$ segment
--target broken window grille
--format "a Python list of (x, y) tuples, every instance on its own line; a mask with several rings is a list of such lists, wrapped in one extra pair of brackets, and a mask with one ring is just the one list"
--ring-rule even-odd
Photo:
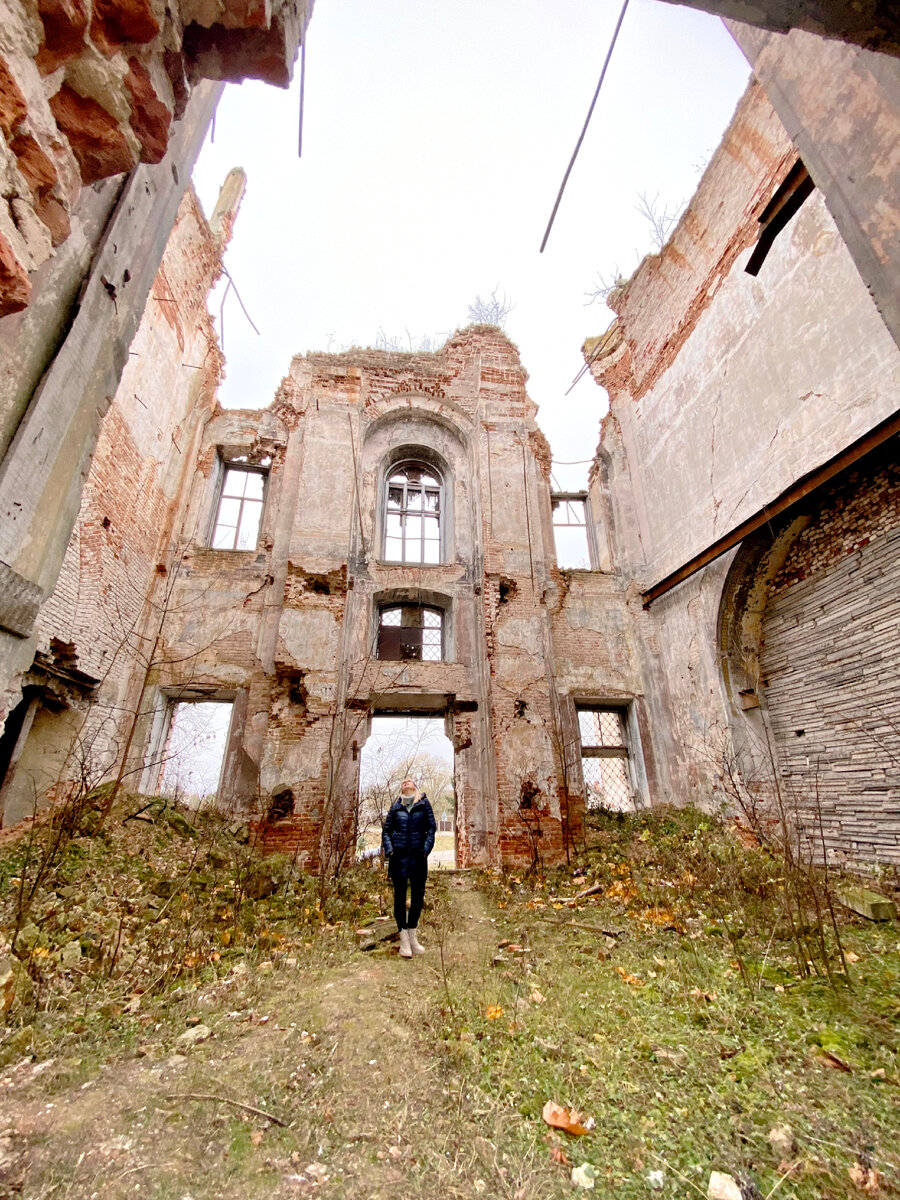
[(377, 658), (385, 660), (443, 661), (443, 614), (441, 610), (421, 605), (396, 605), (381, 608), (378, 633)]
[(553, 527), (557, 564), (561, 569), (592, 569), (587, 522), (587, 492), (572, 493), (555, 493), (551, 495)]
[(434, 469), (418, 463), (408, 463), (392, 469), (387, 482), (385, 520), (384, 555), (386, 562), (437, 564), (441, 561), (441, 481)]
[(256, 550), (263, 508), (267, 472), (258, 469), (228, 464), (225, 468), (224, 475), (212, 540), (212, 548), (226, 550)]
[(615, 707), (601, 708), (578, 708), (578, 715), (582, 768), (585, 787), (587, 808), (618, 812), (629, 812), (635, 809), (634, 790), (632, 786), (624, 709)]

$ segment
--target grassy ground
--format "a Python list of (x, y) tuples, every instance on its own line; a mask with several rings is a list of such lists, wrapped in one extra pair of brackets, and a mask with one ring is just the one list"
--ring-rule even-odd
[[(244, 868), (238, 850), (199, 887), (184, 869), (201, 839), (162, 822), (82, 842), (40, 899), (39, 943), (47, 950), (37, 1005), (13, 1008), (4, 1046), (31, 1028), (0, 1079), (0, 1188), (29, 1197), (248, 1198), (319, 1193), (324, 1197), (560, 1197), (575, 1194), (571, 1167), (594, 1166), (596, 1196), (705, 1196), (711, 1171), (727, 1172), (742, 1183), (744, 1196), (815, 1198), (900, 1195), (899, 937), (896, 923), (873, 925), (845, 914), (840, 930), (852, 980), (801, 974), (782, 922), (777, 865), (697, 814), (660, 814), (597, 822), (592, 847), (572, 869), (536, 876), (435, 875), (421, 932), (429, 954), (407, 963), (381, 938), (385, 897), (380, 877), (362, 873), (320, 904), (308, 884), (284, 874), (277, 891), (216, 922)], [(134, 926), (137, 961), (102, 972), (89, 954), (68, 970), (55, 957), (72, 930), (48, 911), (62, 886), (96, 896), (103, 917), (113, 891), (138, 900), (173, 875), (181, 882), (177, 903)], [(181, 945), (187, 928), (199, 930), (169, 977), (157, 987), (157, 925), (168, 918), (168, 944)], [(548, 1127), (541, 1115), (547, 1100), (578, 1110), (588, 1133), (574, 1137)], [(376, 950), (360, 951), (357, 927), (375, 931)], [(140, 954), (154, 959), (153, 971), (142, 972)]]

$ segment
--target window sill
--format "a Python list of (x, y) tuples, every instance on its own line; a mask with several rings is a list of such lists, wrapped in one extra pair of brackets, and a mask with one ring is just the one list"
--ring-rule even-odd
[(450, 660), (400, 659), (375, 658), (374, 661), (380, 664), (396, 664), (432, 667), (442, 667), (455, 664)]
[(374, 564), (379, 567), (400, 569), (429, 570), (438, 570), (454, 565), (450, 562), (432, 563), (405, 563), (383, 560), (377, 557)]

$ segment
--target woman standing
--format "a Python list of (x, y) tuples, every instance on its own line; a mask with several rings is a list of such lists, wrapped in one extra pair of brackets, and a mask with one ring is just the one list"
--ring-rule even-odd
[[(417, 937), (417, 927), (423, 904), (428, 870), (427, 858), (434, 846), (436, 823), (431, 805), (426, 795), (417, 789), (414, 781), (407, 777), (401, 783), (399, 796), (388, 812), (383, 825), (382, 840), (383, 851), (388, 862), (388, 874), (394, 889), (394, 914), (400, 937), (400, 956), (407, 958), (426, 952)], [(406, 905), (407, 887), (410, 893), (410, 903), (408, 915)]]

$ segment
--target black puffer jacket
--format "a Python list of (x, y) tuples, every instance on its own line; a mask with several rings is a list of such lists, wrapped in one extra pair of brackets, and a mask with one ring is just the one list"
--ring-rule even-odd
[(424, 792), (408, 811), (398, 797), (384, 820), (382, 835), (382, 844), (385, 856), (390, 858), (390, 874), (407, 873), (411, 865), (423, 862), (433, 849), (436, 831), (436, 824), (432, 807)]

